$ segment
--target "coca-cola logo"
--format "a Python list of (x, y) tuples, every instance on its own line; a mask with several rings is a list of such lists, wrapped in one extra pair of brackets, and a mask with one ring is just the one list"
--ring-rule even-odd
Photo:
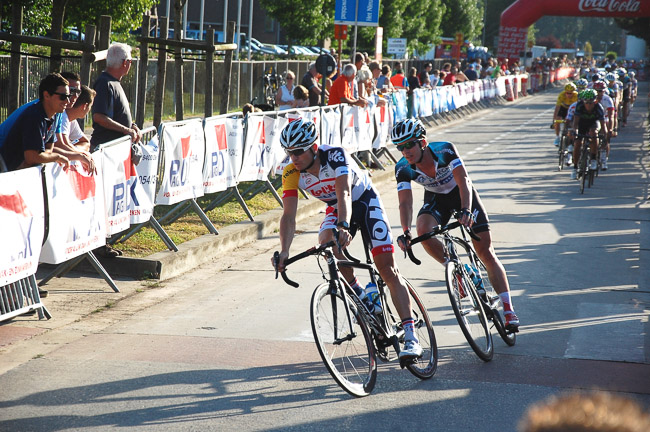
[(579, 0), (579, 10), (583, 12), (638, 12), (640, 8), (640, 2), (637, 0)]

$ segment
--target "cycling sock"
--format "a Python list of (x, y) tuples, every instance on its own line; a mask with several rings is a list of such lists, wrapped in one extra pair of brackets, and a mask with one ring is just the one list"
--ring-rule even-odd
[(350, 284), (350, 286), (355, 292), (359, 297), (363, 297), (364, 290), (362, 286), (359, 283), (358, 278), (355, 277), (353, 281)]
[(504, 312), (513, 311), (512, 305), (511, 302), (511, 296), (509, 291), (506, 291), (508, 292), (498, 294), (503, 304)]
[(402, 326), (405, 332), (405, 340), (412, 340), (418, 342), (419, 342), (417, 336), (415, 335), (414, 328), (414, 322), (413, 318), (409, 317), (402, 320)]

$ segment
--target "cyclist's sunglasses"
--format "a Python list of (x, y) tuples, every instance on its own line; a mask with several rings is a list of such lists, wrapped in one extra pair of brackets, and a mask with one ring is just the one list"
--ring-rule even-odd
[(306, 150), (304, 149), (297, 149), (295, 150), (285, 150), (286, 154), (289, 156), (293, 156), (298, 157), (302, 155)]
[(397, 150), (401, 152), (406, 149), (410, 149), (422, 141), (424, 141), (422, 139), (418, 139), (412, 141), (406, 142), (402, 144), (396, 145)]

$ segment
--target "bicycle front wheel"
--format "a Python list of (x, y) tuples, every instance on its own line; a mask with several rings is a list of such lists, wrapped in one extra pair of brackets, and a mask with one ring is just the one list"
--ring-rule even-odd
[(453, 311), (464, 335), (470, 346), (477, 355), (484, 361), (490, 361), (493, 356), (494, 347), (486, 315), (481, 302), (471, 280), (466, 275), (463, 271), (460, 263), (449, 262), (446, 267), (446, 283)]
[(351, 298), (346, 294), (350, 314), (346, 310), (342, 291), (340, 287), (334, 292), (330, 292), (329, 284), (325, 283), (318, 286), (314, 291), (311, 302), (311, 321), (314, 338), (322, 359), (331, 375), (341, 388), (353, 396), (360, 397), (369, 395), (375, 386), (377, 373), (377, 366), (374, 348), (370, 333), (364, 320), (356, 311), (356, 307)]
[(411, 315), (414, 321), (414, 325), (415, 333), (423, 350), (422, 357), (418, 359), (416, 363), (408, 364), (407, 369), (415, 376), (421, 379), (429, 379), (436, 373), (438, 361), (438, 350), (434, 330), (427, 311), (417, 293), (409, 281), (404, 279), (408, 289), (411, 299)]

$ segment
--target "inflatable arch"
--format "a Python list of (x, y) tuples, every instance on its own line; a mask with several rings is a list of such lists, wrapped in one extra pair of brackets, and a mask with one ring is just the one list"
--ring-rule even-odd
[(611, 17), (645, 17), (650, 16), (650, 0), (522, 0), (518, 0), (505, 10), (501, 15), (499, 37), (498, 58), (505, 58), (518, 59), (521, 53), (525, 51), (526, 47), (528, 27), (544, 15), (564, 16)]

